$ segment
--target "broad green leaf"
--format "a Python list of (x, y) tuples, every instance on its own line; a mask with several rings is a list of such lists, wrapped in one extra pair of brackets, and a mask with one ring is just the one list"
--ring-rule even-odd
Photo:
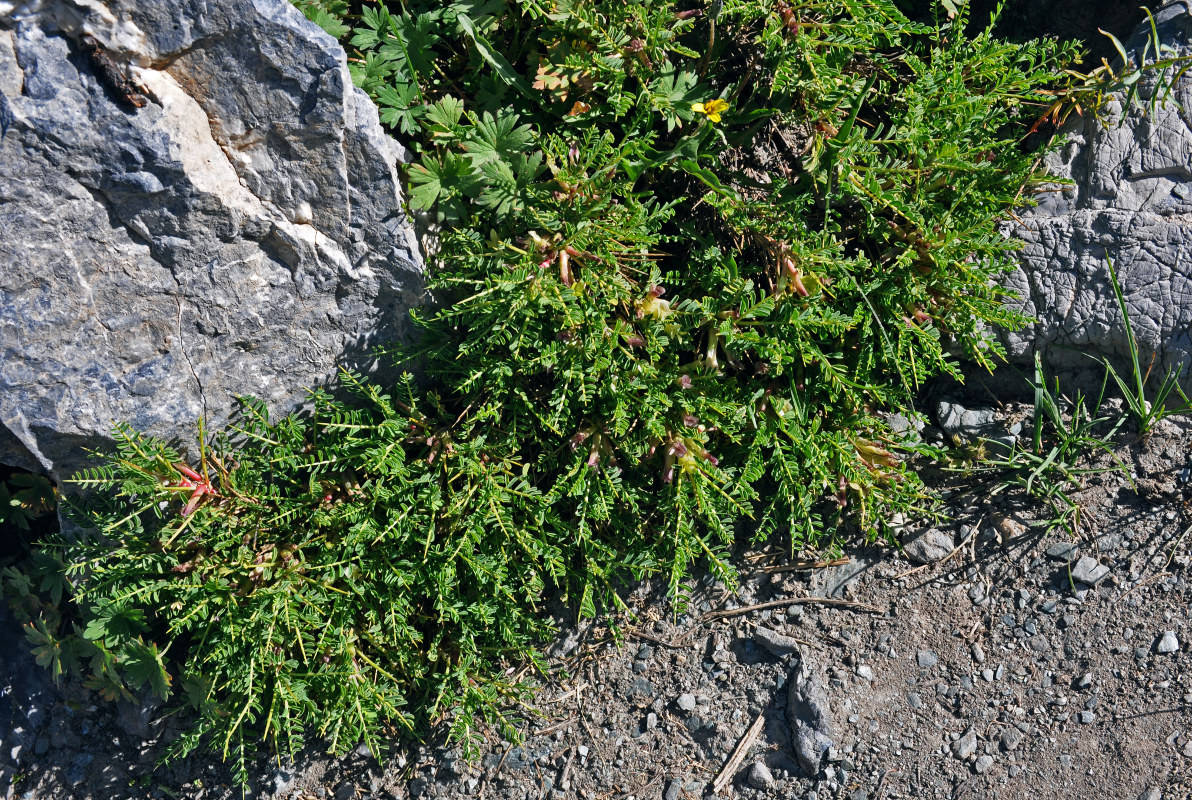
[(460, 27), (469, 38), (482, 58), (489, 64), (505, 83), (515, 89), (525, 98), (534, 103), (536, 98), (529, 85), (516, 71), (510, 63), (477, 31), (473, 22), (467, 14), (460, 12), (457, 18)]
[(171, 678), (165, 666), (163, 653), (152, 643), (146, 644), (139, 640), (129, 642), (126, 646), (123, 667), (131, 684), (136, 687), (148, 684), (156, 696), (163, 701), (169, 698)]

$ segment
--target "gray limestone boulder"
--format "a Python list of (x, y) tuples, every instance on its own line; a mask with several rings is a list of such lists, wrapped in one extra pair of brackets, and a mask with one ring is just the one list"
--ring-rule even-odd
[(227, 419), (237, 395), (258, 396), (279, 412), (301, 405), (307, 388), (333, 380), (340, 363), (368, 369), (370, 347), (408, 334), (408, 309), (422, 298), (422, 262), (414, 232), (405, 215), (396, 166), (405, 151), (380, 128), (376, 108), (351, 83), (342, 48), (284, 0), (0, 0), (0, 462), (63, 474), (80, 464), (81, 447), (101, 446), (115, 421), (188, 445), (200, 415), (216, 426)]
[[(1001, 335), (1012, 360), (1029, 363), (1039, 351), (1052, 369), (1075, 375), (1100, 375), (1101, 369), (1091, 357), (1107, 357), (1120, 369), (1128, 369), (1128, 339), (1110, 281), (1108, 263), (1112, 259), (1125, 295), (1143, 369), (1161, 378), (1167, 370), (1184, 367), (1184, 386), (1192, 369), (1192, 73), (1186, 74), (1175, 88), (1167, 106), (1146, 111), (1157, 85), (1153, 75), (1143, 78), (1137, 103), (1126, 109), (1118, 96), (1106, 107), (1107, 126), (1089, 116), (1070, 118), (1066, 145), (1046, 161), (1051, 174), (1070, 179), (1074, 184), (1039, 194), (1037, 207), (1020, 214), (1024, 224), (1011, 232), (1026, 244), (1019, 255), (1020, 267), (1004, 279), (1004, 285), (1020, 294), (1019, 309), (1039, 321), (1021, 331)], [(1182, 55), (1192, 54), (1192, 2), (1167, 3), (1156, 15), (1161, 40)], [(1151, 28), (1145, 22), (1125, 45), (1133, 63), (1138, 63)]]

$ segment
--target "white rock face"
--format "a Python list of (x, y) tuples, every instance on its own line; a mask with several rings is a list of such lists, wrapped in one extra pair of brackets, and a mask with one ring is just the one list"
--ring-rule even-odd
[[(79, 465), (82, 447), (99, 447), (117, 421), (187, 445), (200, 415), (216, 426), (228, 417), (237, 394), (258, 396), (279, 412), (302, 403), (306, 388), (329, 382), (342, 362), (368, 368), (369, 347), (407, 334), (407, 312), (422, 296), (422, 262), (395, 168), (405, 151), (383, 132), (371, 101), (351, 84), (342, 48), (284, 0), (221, 0), (179, 3), (172, 0), (46, 0), (0, 4), (0, 462), (64, 473)], [(115, 81), (87, 43), (92, 36), (117, 72)], [(140, 105), (129, 97), (129, 86), (144, 94)]]
[[(1044, 353), (1054, 369), (1073, 371), (1101, 370), (1089, 356), (1105, 356), (1123, 369), (1128, 361), (1127, 336), (1109, 279), (1108, 260), (1112, 259), (1124, 291), (1144, 370), (1149, 366), (1159, 378), (1169, 369), (1186, 364), (1185, 386), (1191, 385), (1192, 359), (1192, 74), (1186, 74), (1171, 96), (1175, 102), (1148, 115), (1139, 106), (1123, 110), (1120, 101), (1110, 101), (1108, 128), (1091, 118), (1071, 117), (1068, 144), (1046, 162), (1050, 173), (1072, 179), (1076, 185), (1037, 196), (1039, 206), (1020, 215), (1025, 225), (1014, 227), (1013, 234), (1025, 243), (1018, 268), (1003, 283), (1021, 295), (1020, 309), (1039, 322), (1019, 332), (1002, 335), (1012, 359), (1030, 362), (1035, 351)], [(1161, 42), (1174, 46), (1180, 54), (1192, 53), (1192, 13), (1187, 2), (1168, 3), (1156, 16)], [(1127, 44), (1127, 51), (1137, 64), (1150, 27), (1144, 24)], [(1154, 77), (1144, 78), (1140, 98), (1143, 104), (1154, 94)]]

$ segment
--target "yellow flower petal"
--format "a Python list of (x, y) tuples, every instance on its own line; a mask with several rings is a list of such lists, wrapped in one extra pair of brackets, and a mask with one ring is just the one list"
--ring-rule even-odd
[(716, 123), (720, 122), (722, 112), (728, 109), (729, 105), (727, 101), (718, 98), (705, 103), (701, 102), (693, 103), (691, 107), (692, 111), (706, 115), (711, 122)]

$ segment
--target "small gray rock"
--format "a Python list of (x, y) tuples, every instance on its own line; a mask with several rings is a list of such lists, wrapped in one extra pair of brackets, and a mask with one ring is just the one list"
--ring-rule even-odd
[(912, 438), (917, 440), (917, 434), (921, 432), (925, 426), (923, 420), (917, 417), (909, 418), (903, 414), (890, 414), (887, 418), (887, 423), (893, 432), (899, 434), (915, 434)]
[(663, 800), (678, 800), (683, 787), (683, 781), (679, 778), (673, 778), (668, 784), (663, 795)]
[(1155, 648), (1157, 653), (1166, 654), (1177, 652), (1180, 647), (1178, 639), (1174, 631), (1165, 631), (1157, 641)]
[(76, 756), (70, 764), (66, 771), (65, 776), (68, 782), (76, 786), (83, 783), (86, 780), (88, 768), (94, 759), (94, 755), (87, 753), (83, 753)]
[(872, 682), (876, 677), (872, 668), (868, 665), (859, 665), (856, 670), (857, 675), (863, 679)]
[(792, 746), (800, 766), (809, 777), (816, 777), (823, 768), (834, 746), (831, 713), (826, 691), (809, 661), (804, 656), (796, 662), (787, 680), (787, 701), (786, 716), (791, 732)]
[(1062, 561), (1069, 561), (1078, 552), (1078, 544), (1074, 542), (1061, 542), (1050, 545), (1045, 551), (1046, 555), (1053, 560)]
[(1139, 795), (1138, 800), (1162, 800), (1162, 792), (1156, 787), (1148, 787)]
[(655, 686), (647, 679), (640, 677), (633, 681), (627, 693), (628, 698), (637, 706), (644, 706), (648, 705), (652, 702), (656, 692)]
[(990, 755), (986, 754), (979, 757), (976, 761), (973, 768), (977, 774), (983, 774), (991, 767), (994, 762), (994, 758)]
[(1079, 713), (1078, 717), (1081, 724), (1090, 724), (1095, 721), (1096, 717), (1095, 712), (1088, 710), (1086, 710)]
[(753, 641), (779, 659), (798, 651), (798, 642), (793, 638), (774, 630), (759, 625), (754, 629)]
[(918, 666), (923, 669), (927, 669), (935, 666), (938, 662), (938, 656), (934, 651), (928, 650), (921, 650), (917, 652), (916, 658)]
[(973, 437), (989, 432), (988, 428), (997, 422), (997, 412), (992, 409), (967, 409), (958, 403), (942, 401), (937, 406), (937, 416), (940, 426), (947, 434), (968, 437)]
[(557, 655), (561, 657), (568, 656), (577, 649), (582, 638), (582, 630), (574, 629), (568, 632), (563, 638), (555, 643), (552, 648)]
[(929, 528), (928, 530), (904, 543), (903, 547), (908, 559), (915, 563), (926, 564), (938, 562), (949, 555), (955, 549), (955, 542), (951, 533), (947, 533), (936, 528)]
[(975, 729), (970, 727), (956, 740), (951, 745), (951, 749), (955, 757), (961, 760), (965, 760), (975, 754), (977, 747), (977, 741)]
[(1015, 750), (1021, 742), (1023, 738), (1023, 733), (1015, 727), (1008, 727), (1001, 733), (1000, 742), (1002, 749), (1008, 752)]
[(974, 642), (971, 648), (972, 656), (974, 661), (979, 664), (984, 662), (986, 657), (983, 649), (979, 642)]
[(116, 725), (121, 731), (138, 740), (146, 740), (152, 738), (154, 730), (153, 718), (158, 705), (151, 697), (147, 702), (137, 701), (122, 701), (117, 704), (116, 715)]
[(274, 794), (280, 796), (288, 794), (293, 788), (298, 777), (293, 773), (284, 769), (278, 769), (273, 776)]
[(767, 789), (773, 786), (775, 781), (771, 772), (762, 760), (753, 761), (747, 776), (747, 783), (753, 788), (759, 790)]
[(683, 693), (676, 699), (676, 704), (679, 709), (685, 712), (691, 712), (695, 710), (697, 703), (695, 695), (690, 693)]
[(1087, 555), (1081, 557), (1072, 568), (1071, 575), (1074, 580), (1090, 586), (1094, 586), (1106, 577), (1110, 571), (1108, 567), (1100, 563), (1095, 559)]

